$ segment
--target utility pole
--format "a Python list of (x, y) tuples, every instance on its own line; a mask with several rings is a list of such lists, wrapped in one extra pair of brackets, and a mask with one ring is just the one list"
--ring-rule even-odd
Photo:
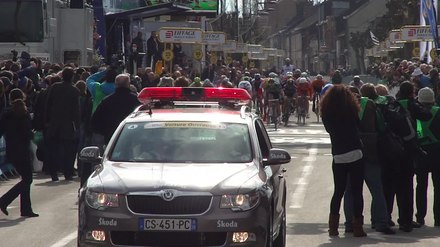
[(236, 17), (237, 27), (236, 34), (236, 38), (237, 42), (239, 42), (240, 32), (239, 16), (238, 0), (235, 0), (235, 5)]

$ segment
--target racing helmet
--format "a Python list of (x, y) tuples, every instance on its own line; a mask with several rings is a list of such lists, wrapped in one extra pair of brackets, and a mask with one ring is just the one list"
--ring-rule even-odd
[(278, 75), (276, 73), (272, 72), (270, 74), (269, 72), (269, 77), (272, 78), (276, 78)]
[(309, 83), (308, 82), (308, 80), (304, 77), (299, 78), (299, 82), (298, 80), (299, 84)]

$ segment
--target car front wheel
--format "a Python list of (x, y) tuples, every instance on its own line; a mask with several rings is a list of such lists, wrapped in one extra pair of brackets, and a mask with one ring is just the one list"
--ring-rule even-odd
[(275, 247), (285, 247), (286, 245), (286, 213), (285, 210), (282, 217), (282, 221), (280, 224), (279, 229), (279, 233), (277, 237), (274, 241), (272, 246)]

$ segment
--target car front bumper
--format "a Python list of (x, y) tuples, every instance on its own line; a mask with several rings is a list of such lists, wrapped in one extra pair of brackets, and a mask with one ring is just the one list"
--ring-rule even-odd
[[(215, 206), (220, 204), (213, 197), (213, 202), (207, 212), (197, 215), (154, 215), (136, 214), (132, 212), (125, 206), (103, 210), (96, 210), (89, 207), (83, 202), (80, 203), (79, 221), (78, 234), (79, 246), (176, 246), (180, 247), (215, 246), (266, 246), (267, 233), (269, 214), (267, 203), (261, 201), (254, 209), (247, 211), (235, 212), (229, 209), (221, 209)], [(189, 219), (195, 224), (189, 231), (165, 230), (145, 230), (142, 222), (146, 219)], [(246, 232), (248, 236), (247, 241), (243, 242), (233, 241), (234, 235), (237, 236), (242, 232)], [(103, 241), (96, 241), (92, 236), (92, 231), (99, 231), (106, 236)]]

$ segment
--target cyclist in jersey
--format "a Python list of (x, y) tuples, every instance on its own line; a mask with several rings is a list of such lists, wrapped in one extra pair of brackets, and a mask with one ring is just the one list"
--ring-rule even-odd
[(318, 74), (315, 78), (316, 79), (311, 82), (311, 85), (313, 89), (313, 98), (312, 111), (315, 112), (315, 109), (317, 97), (319, 97), (322, 89), (325, 84), (325, 82), (322, 75)]
[(294, 81), (293, 77), (288, 77), (283, 87), (284, 96), (283, 107), (282, 112), (284, 113), (286, 110), (288, 106), (289, 102), (295, 102), (296, 90), (295, 79)]
[(305, 77), (300, 77), (297, 81), (297, 102), (299, 97), (306, 97), (307, 101), (306, 99), (305, 104), (306, 116), (309, 117), (308, 109), (309, 107), (309, 99), (311, 99), (312, 95), (312, 87), (310, 81)]
[(283, 95), (283, 92), (280, 83), (274, 78), (269, 78), (268, 81), (267, 85), (265, 89), (265, 115), (266, 117), (268, 113), (269, 101), (271, 99), (277, 99), (276, 103), (277, 115), (279, 118), (281, 110), (280, 107), (280, 102), (278, 102), (282, 99)]

